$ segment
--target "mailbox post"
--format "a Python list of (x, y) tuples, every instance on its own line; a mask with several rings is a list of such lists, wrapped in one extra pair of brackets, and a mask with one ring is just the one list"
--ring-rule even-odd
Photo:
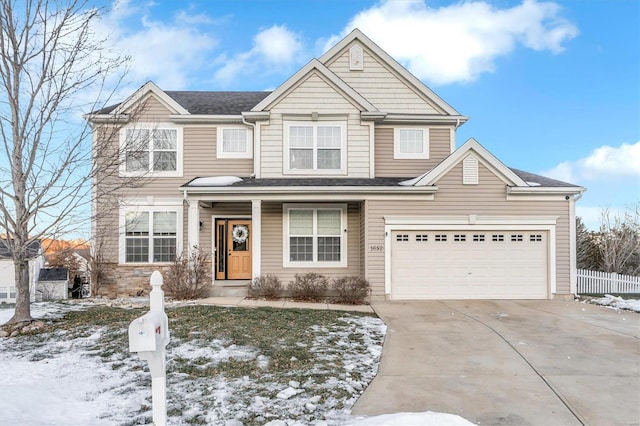
[(137, 352), (141, 359), (147, 360), (152, 378), (152, 398), (153, 424), (159, 426), (167, 425), (166, 394), (166, 347), (170, 340), (168, 324), (168, 318), (164, 310), (164, 293), (162, 289), (163, 281), (162, 274), (158, 271), (154, 271), (151, 277), (150, 308), (149, 312), (131, 322), (129, 329), (129, 352)]

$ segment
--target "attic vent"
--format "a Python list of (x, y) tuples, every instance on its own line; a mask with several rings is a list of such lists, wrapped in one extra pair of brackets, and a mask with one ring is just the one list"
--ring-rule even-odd
[(469, 155), (464, 159), (463, 164), (463, 184), (468, 185), (478, 185), (478, 161), (473, 155)]
[(356, 44), (351, 47), (349, 51), (349, 69), (352, 71), (362, 71), (364, 68), (364, 56), (362, 47)]

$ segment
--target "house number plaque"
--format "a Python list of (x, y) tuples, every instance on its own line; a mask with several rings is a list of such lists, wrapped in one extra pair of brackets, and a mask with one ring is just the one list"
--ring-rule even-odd
[(382, 245), (370, 245), (369, 247), (369, 251), (372, 252), (384, 252), (384, 246)]

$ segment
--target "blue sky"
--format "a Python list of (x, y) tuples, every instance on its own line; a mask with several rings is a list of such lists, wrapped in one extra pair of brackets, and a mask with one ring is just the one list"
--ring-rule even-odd
[(592, 227), (597, 227), (599, 210), (605, 206), (615, 212), (640, 201), (640, 2), (633, 0), (558, 0), (554, 2), (497, 0), (457, 2), (440, 0), (390, 1), (338, 0), (274, 1), (121, 1), (104, 22), (115, 43), (133, 57), (124, 92), (128, 94), (150, 79), (166, 90), (273, 90), (299, 68), (356, 26), (416, 75), (458, 111), (472, 118), (458, 132), (459, 143), (473, 136), (508, 166), (565, 180), (589, 188), (578, 204), (578, 214)]

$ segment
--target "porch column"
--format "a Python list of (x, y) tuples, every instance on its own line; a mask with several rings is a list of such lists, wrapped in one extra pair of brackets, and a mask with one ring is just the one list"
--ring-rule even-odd
[(255, 199), (251, 200), (252, 204), (252, 277), (258, 277), (261, 273), (261, 204), (261, 200)]
[(199, 205), (197, 200), (189, 200), (188, 219), (188, 242), (187, 253), (191, 251), (195, 247), (199, 247), (199, 234), (200, 228), (199, 209)]

